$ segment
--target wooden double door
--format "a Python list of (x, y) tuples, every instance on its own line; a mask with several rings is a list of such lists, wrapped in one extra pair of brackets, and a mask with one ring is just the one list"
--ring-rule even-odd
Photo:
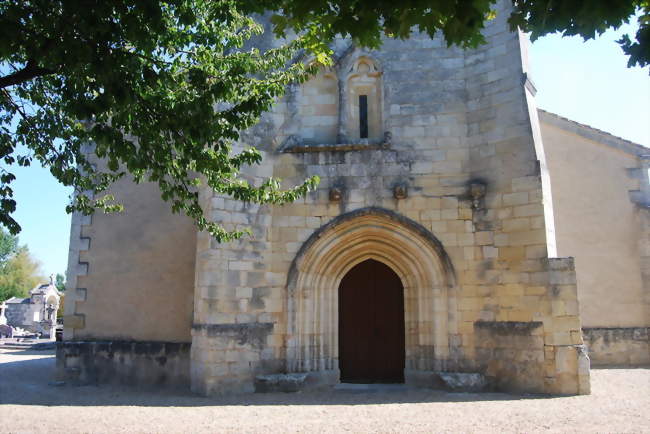
[(376, 260), (367, 260), (353, 267), (343, 278), (339, 288), (339, 365), (341, 372), (341, 381), (349, 383), (400, 383), (404, 381), (405, 346), (404, 303), (404, 290), (401, 280), (391, 268)]

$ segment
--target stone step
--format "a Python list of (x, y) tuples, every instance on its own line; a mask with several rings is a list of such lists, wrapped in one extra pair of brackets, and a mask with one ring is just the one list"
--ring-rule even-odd
[(281, 374), (259, 375), (255, 377), (254, 385), (256, 393), (291, 392), (297, 392), (304, 389), (307, 377), (307, 373), (291, 373), (289, 374)]
[(484, 375), (479, 373), (468, 373), (446, 372), (440, 372), (437, 374), (448, 392), (482, 392), (488, 390), (488, 382)]

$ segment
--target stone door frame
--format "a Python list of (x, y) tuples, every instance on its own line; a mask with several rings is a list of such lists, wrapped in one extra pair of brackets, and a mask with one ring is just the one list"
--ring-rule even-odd
[(339, 382), (338, 349), (338, 288), (342, 279), (352, 267), (368, 259), (380, 261), (391, 268), (399, 277), (404, 285), (405, 331), (406, 356), (405, 383), (417, 383), (431, 372), (441, 370), (449, 358), (449, 321), (455, 317), (455, 273), (452, 263), (441, 242), (423, 226), (394, 212), (381, 208), (370, 207), (341, 215), (319, 229), (302, 245), (291, 266), (287, 283), (287, 371), (292, 372), (307, 372), (316, 383), (333, 384)]

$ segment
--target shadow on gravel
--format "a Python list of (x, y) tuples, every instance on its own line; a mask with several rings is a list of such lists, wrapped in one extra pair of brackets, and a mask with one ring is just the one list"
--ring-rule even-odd
[(558, 397), (543, 395), (518, 395), (502, 393), (451, 393), (439, 390), (408, 388), (387, 388), (380, 386), (373, 388), (334, 390), (315, 392), (252, 394), (208, 398), (195, 395), (188, 390), (173, 390), (158, 388), (138, 388), (126, 385), (71, 386), (57, 384), (54, 379), (55, 357), (52, 351), (12, 350), (11, 355), (22, 356), (48, 356), (43, 358), (0, 363), (0, 404), (7, 405), (70, 406), (117, 406), (172, 407), (233, 406), (344, 405), (394, 404), (502, 401), (549, 399)]

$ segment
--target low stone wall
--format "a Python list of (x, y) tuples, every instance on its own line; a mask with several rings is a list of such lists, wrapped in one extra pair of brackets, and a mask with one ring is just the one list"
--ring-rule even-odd
[(628, 328), (583, 328), (584, 341), (587, 346), (592, 367), (619, 366), (626, 366), (633, 367), (650, 365), (650, 327), (630, 327)]
[(474, 323), (477, 345), (477, 358), (483, 371), (493, 387), (498, 390), (535, 392), (544, 393), (544, 363), (545, 359), (543, 323), (538, 321), (526, 322), (507, 321), (503, 322), (489, 321), (478, 321)]
[(33, 322), (33, 305), (29, 303), (13, 303), (8, 305), (5, 314), (7, 319), (7, 323), (11, 326), (30, 330)]
[(149, 342), (114, 341), (69, 341), (59, 343), (57, 347), (57, 379), (79, 384), (113, 383), (142, 386), (150, 385), (188, 388), (190, 383), (190, 353), (191, 343)]

